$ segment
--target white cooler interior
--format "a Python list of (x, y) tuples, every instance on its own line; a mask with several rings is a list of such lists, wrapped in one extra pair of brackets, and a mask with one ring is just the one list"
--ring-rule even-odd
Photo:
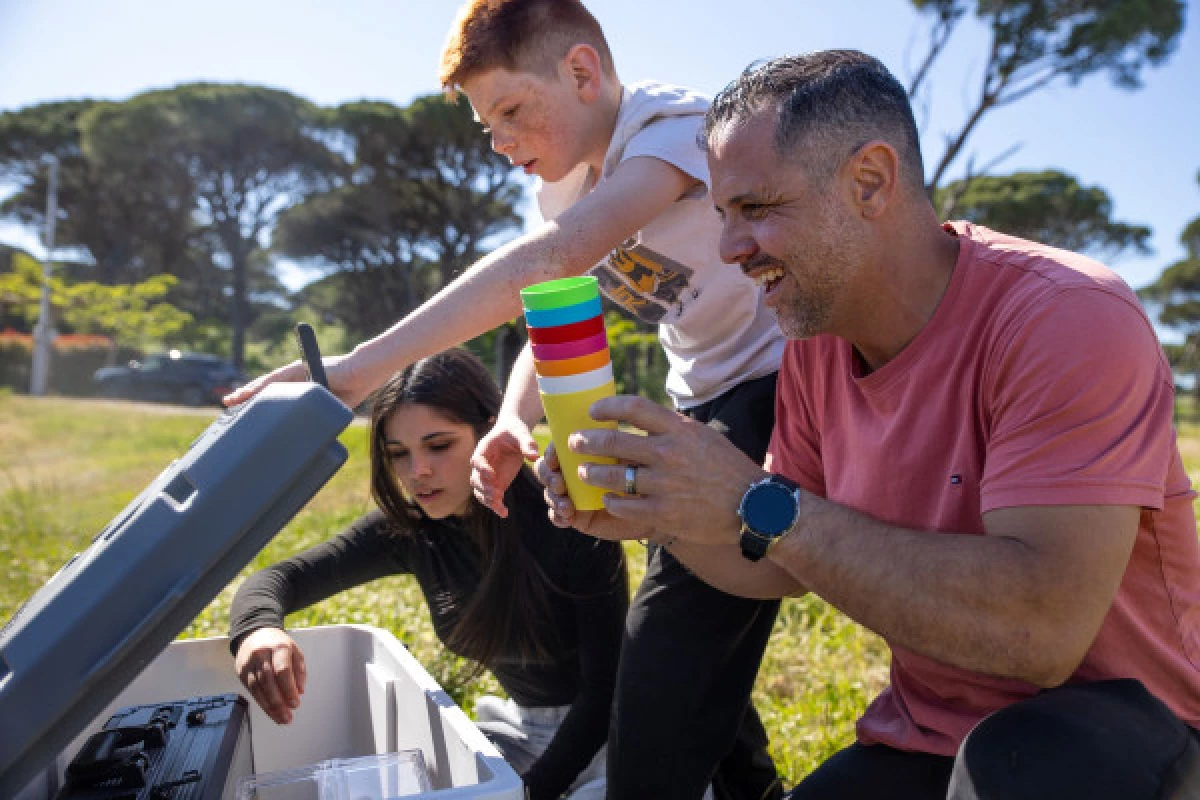
[(304, 654), (308, 675), (302, 702), (289, 726), (277, 726), (254, 703), (235, 676), (227, 638), (174, 641), (58, 757), (54, 769), (21, 794), (20, 800), (51, 800), (68, 762), (91, 733), (98, 729), (119, 707), (235, 692), (246, 695), (251, 709), (251, 729), (256, 774), (303, 767), (332, 758), (347, 758), (415, 749), (422, 751), (433, 790), (421, 797), (520, 800), (525, 796), (520, 780), (492, 745), (393, 635), (379, 629), (354, 624), (290, 630)]

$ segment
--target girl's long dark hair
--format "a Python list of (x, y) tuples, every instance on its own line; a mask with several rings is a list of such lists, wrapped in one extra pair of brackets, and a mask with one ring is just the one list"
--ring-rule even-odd
[[(526, 660), (539, 660), (547, 654), (547, 644), (542, 637), (551, 626), (543, 623), (549, 615), (549, 591), (555, 588), (524, 545), (522, 533), (535, 513), (544, 518), (546, 510), (540, 486), (528, 466), (524, 466), (504, 496), (510, 515), (504, 519), (478, 504), (473, 497), (462, 525), (480, 549), (482, 577), (478, 588), (462, 609), (455, 609), (457, 619), (447, 641), (452, 650), (464, 654), (482, 666), (490, 666), (502, 647)], [(422, 405), (473, 428), (478, 438), (489, 430), (501, 405), (501, 393), (483, 364), (466, 350), (451, 349), (420, 361), (392, 377), (376, 394), (371, 421), (371, 487), (374, 500), (395, 526), (398, 535), (417, 536), (433, 525), (417, 504), (404, 495), (392, 469), (386, 443), (386, 424), (394, 412), (407, 405)], [(447, 598), (429, 598), (429, 602), (441, 602)]]

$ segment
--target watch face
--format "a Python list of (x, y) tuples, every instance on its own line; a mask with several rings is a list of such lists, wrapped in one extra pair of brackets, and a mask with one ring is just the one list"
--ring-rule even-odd
[(742, 516), (744, 523), (752, 530), (761, 535), (774, 537), (784, 533), (793, 522), (796, 512), (796, 501), (793, 491), (784, 486), (776, 483), (762, 483), (754, 486), (746, 495), (743, 503)]

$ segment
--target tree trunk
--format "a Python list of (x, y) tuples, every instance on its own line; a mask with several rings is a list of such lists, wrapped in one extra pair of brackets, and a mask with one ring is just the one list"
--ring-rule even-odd
[(930, 194), (940, 186), (946, 171), (961, 151), (967, 139), (982, 117), (994, 105), (994, 100), (989, 96), (985, 96), (978, 107), (974, 110), (961, 130), (949, 143), (947, 148), (936, 167), (927, 187)]
[(502, 391), (506, 388), (513, 368), (523, 346), (523, 342), (516, 328), (506, 324), (497, 329), (494, 344), (494, 351), (495, 377)]
[(233, 299), (230, 320), (232, 330), (231, 359), (235, 368), (240, 371), (243, 367), (247, 316), (246, 311), (247, 255), (243, 248), (239, 246), (231, 249)]
[(496, 330), (496, 334), (493, 341), (493, 353), (494, 377), (502, 392), (506, 389), (509, 375), (504, 366), (504, 355), (506, 347), (505, 342), (506, 338), (507, 326), (502, 326)]

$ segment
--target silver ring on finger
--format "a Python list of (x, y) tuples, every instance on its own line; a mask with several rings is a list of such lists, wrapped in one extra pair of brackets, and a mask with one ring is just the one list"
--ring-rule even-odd
[(637, 478), (637, 467), (633, 465), (627, 465), (625, 468), (625, 494), (633, 496), (637, 494), (636, 482)]

